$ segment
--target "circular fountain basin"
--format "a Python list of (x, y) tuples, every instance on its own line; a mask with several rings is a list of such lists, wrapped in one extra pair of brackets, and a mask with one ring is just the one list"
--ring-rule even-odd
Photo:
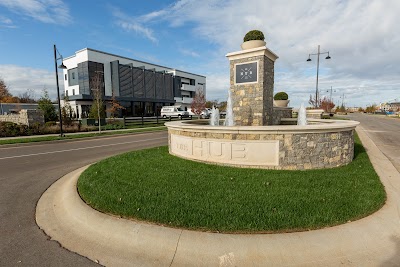
[(191, 160), (229, 166), (259, 168), (283, 170), (297, 170), (331, 168), (346, 165), (352, 161), (354, 154), (354, 129), (360, 122), (345, 120), (330, 120), (312, 119), (308, 120), (308, 126), (289, 125), (297, 122), (292, 119), (282, 119), (282, 124), (290, 124), (288, 125), (260, 126), (209, 126), (207, 120), (189, 121), (177, 121), (164, 123), (168, 127), (169, 153), (179, 157)]

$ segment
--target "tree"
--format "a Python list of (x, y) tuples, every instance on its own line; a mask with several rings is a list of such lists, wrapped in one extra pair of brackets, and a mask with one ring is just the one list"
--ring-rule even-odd
[(206, 102), (204, 93), (202, 89), (198, 88), (196, 91), (195, 95), (191, 104), (191, 108), (192, 112), (199, 116), (205, 109), (206, 107)]
[(214, 106), (216, 107), (218, 105), (218, 101), (217, 100), (213, 100), (211, 101), (206, 101), (206, 105), (205, 103), (206, 108), (212, 108)]
[(321, 100), (320, 107), (321, 108), (326, 112), (331, 112), (332, 110), (335, 106), (335, 105), (331, 100), (326, 97), (325, 97)]
[(226, 111), (227, 105), (227, 101), (223, 101), (219, 103), (219, 110), (222, 111)]
[(20, 94), (19, 95), (19, 102), (22, 103), (36, 103), (35, 98), (35, 94), (33, 89), (27, 89), (24, 93)]
[(117, 100), (115, 96), (115, 94), (113, 90), (112, 92), (111, 107), (108, 109), (107, 110), (111, 115), (112, 118), (115, 118), (118, 113), (119, 110), (125, 109)]
[(321, 99), (320, 97), (317, 101), (314, 94), (314, 96), (312, 95), (310, 95), (309, 102), (309, 104), (313, 107), (317, 109), (321, 107)]
[(3, 102), (4, 102), (3, 100), (4, 98), (8, 98), (12, 97), (11, 93), (9, 91), (7, 86), (2, 78), (0, 78), (0, 101)]
[(63, 123), (66, 125), (70, 125), (72, 124), (73, 110), (69, 102), (69, 97), (66, 95), (65, 95), (63, 100), (63, 106), (61, 110)]
[(95, 73), (97, 74), (92, 78), (91, 83), (92, 88), (91, 89), (93, 97), (93, 103), (90, 112), (89, 116), (92, 118), (96, 118), (98, 120), (99, 132), (100, 134), (101, 132), (101, 120), (102, 116), (104, 119), (105, 115), (105, 112), (102, 93), (103, 83), (101, 77), (99, 73)]
[(374, 113), (376, 111), (377, 107), (375, 104), (370, 105), (372, 106), (367, 106), (365, 110), (367, 113)]
[(56, 121), (58, 117), (56, 111), (56, 109), (50, 99), (48, 93), (46, 89), (43, 89), (43, 94), (39, 100), (38, 101), (38, 108), (43, 111), (44, 115), (45, 122), (50, 121)]

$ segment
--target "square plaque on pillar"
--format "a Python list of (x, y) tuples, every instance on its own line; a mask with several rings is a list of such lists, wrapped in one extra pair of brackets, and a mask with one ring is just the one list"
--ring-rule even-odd
[(240, 84), (257, 83), (258, 81), (258, 61), (252, 61), (254, 62), (239, 63), (235, 64), (235, 84)]

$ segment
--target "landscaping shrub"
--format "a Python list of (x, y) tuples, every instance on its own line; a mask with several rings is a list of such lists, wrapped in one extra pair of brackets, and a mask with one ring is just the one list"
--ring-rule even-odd
[(11, 122), (0, 122), (0, 137), (11, 137), (16, 136), (27, 135), (28, 133), (28, 127), (25, 125), (18, 124)]
[(45, 123), (45, 125), (46, 127), (55, 126), (57, 123), (54, 121), (49, 121)]
[(246, 34), (244, 38), (244, 42), (254, 40), (259, 40), (264, 41), (265, 38), (263, 33), (261, 31), (257, 30), (252, 30), (250, 31)]
[(274, 99), (275, 100), (288, 100), (288, 94), (284, 92), (279, 92), (275, 94)]

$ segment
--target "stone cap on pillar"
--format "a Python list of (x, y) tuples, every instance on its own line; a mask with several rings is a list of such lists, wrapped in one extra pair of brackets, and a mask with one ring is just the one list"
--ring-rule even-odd
[(230, 60), (234, 60), (239, 59), (252, 57), (259, 56), (265, 56), (275, 62), (276, 59), (279, 58), (278, 56), (265, 46), (255, 48), (229, 53), (225, 56)]

